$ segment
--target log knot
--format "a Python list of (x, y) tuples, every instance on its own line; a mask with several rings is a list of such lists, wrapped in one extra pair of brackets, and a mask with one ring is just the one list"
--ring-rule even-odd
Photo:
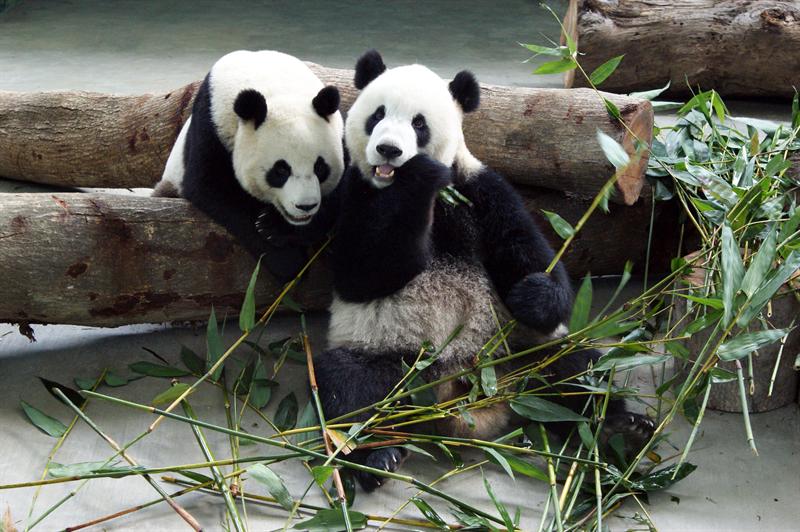
[(760, 15), (763, 26), (767, 29), (781, 29), (797, 22), (800, 21), (800, 11), (793, 9), (788, 6), (776, 6), (763, 10)]

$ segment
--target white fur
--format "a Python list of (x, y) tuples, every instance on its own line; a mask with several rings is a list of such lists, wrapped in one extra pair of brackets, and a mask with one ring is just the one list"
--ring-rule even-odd
[(166, 163), (162, 178), (162, 182), (168, 182), (172, 184), (178, 195), (182, 195), (182, 184), (185, 171), (184, 154), (184, 150), (186, 137), (191, 121), (191, 115), (182, 127)]
[[(358, 165), (363, 175), (377, 187), (386, 186), (387, 182), (374, 179), (373, 168), (387, 162), (385, 158), (377, 152), (376, 147), (381, 144), (390, 144), (401, 149), (403, 154), (390, 162), (397, 168), (418, 153), (424, 153), (448, 166), (457, 164), (462, 173), (468, 176), (477, 173), (483, 164), (471, 154), (465, 145), (462, 129), (463, 112), (449, 90), (447, 82), (426, 67), (417, 64), (388, 69), (365, 87), (349, 111), (345, 132), (346, 140), (354, 164)], [(411, 124), (417, 114), (423, 114), (431, 133), (430, 140), (424, 147), (418, 147), (416, 135)], [(385, 118), (377, 124), (369, 137), (365, 130), (365, 125), (369, 116), (382, 104), (385, 108)]]
[[(216, 62), (210, 71), (211, 115), (221, 142), (232, 153), (235, 175), (242, 188), (260, 201), (276, 205), (290, 223), (300, 224), (294, 217), (303, 218), (314, 214), (316, 210), (308, 212), (297, 209), (296, 205), (317, 203), (337, 186), (344, 169), (342, 144), (343, 120), (338, 111), (326, 119), (318, 115), (311, 102), (324, 85), (301, 60), (289, 55), (272, 51), (236, 51), (226, 55)], [(236, 98), (243, 89), (256, 89), (267, 99), (267, 119), (257, 130), (252, 123), (240, 120), (233, 110)], [(170, 156), (162, 179), (167, 179), (180, 188), (183, 176), (183, 145), (188, 125), (187, 121)], [(284, 159), (292, 169), (292, 175), (282, 188), (273, 188), (266, 182), (266, 174), (277, 160)], [(322, 156), (331, 169), (330, 176), (321, 186), (312, 169), (318, 156)]]

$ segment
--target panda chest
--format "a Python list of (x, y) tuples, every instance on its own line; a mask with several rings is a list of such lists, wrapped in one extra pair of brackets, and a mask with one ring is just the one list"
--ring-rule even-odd
[(497, 298), (483, 268), (473, 263), (448, 256), (439, 256), (422, 272), (415, 277), (403, 288), (389, 296), (365, 302), (348, 302), (335, 295), (331, 308), (331, 319), (329, 329), (329, 348), (345, 347), (379, 355), (387, 353), (414, 355), (427, 341), (438, 347), (444, 345), (449, 337), (458, 332), (441, 355), (441, 359), (472, 357), (497, 330), (492, 307), (497, 305)]

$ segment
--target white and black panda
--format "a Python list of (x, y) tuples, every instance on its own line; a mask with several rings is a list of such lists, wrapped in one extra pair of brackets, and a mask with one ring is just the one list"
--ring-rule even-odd
[[(429, 380), (474, 366), (477, 352), (498, 332), (493, 306), (502, 320), (514, 317), (520, 324), (509, 341), (514, 352), (560, 333), (571, 312), (572, 296), (569, 278), (562, 264), (550, 275), (543, 272), (555, 255), (512, 187), (500, 176), (477, 160), (466, 147), (462, 130), (462, 114), (477, 109), (481, 92), (473, 74), (462, 70), (449, 84), (423, 65), (409, 65), (387, 70), (379, 53), (370, 50), (356, 63), (355, 86), (362, 91), (349, 112), (344, 138), (352, 160), (339, 189), (341, 200), (333, 252), (334, 286), (327, 349), (314, 361), (325, 415), (334, 419), (384, 399), (403, 376), (401, 360), (414, 359), (425, 341), (440, 347), (457, 327), (464, 327), (426, 372)], [(470, 412), (475, 425), (469, 426), (457, 412), (436, 423), (435, 431), (447, 435), (493, 439), (505, 433), (515, 414), (503, 403)], [(648, 417), (628, 413), (623, 403), (617, 400), (610, 406), (605, 427), (622, 434), (637, 450), (651, 437), (654, 426)], [(595, 351), (580, 351), (547, 366), (552, 383), (583, 372), (600, 354)], [(406, 456), (401, 448), (381, 448), (352, 457), (374, 467), (394, 471)], [(455, 380), (434, 388), (439, 403), (468, 393), (468, 383)], [(453, 205), (436, 199), (439, 190), (450, 183), (472, 203)], [(364, 490), (373, 490), (383, 481), (374, 475), (355, 472)], [(586, 403), (583, 397), (564, 404), (578, 410)], [(349, 420), (364, 420), (370, 413)]]
[[(169, 157), (162, 178), (153, 193), (158, 196), (183, 196), (227, 229), (257, 258), (263, 253), (266, 266), (280, 278), (290, 278), (305, 261), (305, 247), (311, 239), (325, 232), (325, 226), (332, 222), (324, 198), (335, 189), (344, 171), (343, 120), (339, 111), (340, 94), (334, 86), (325, 86), (303, 62), (293, 56), (273, 51), (235, 51), (224, 56), (215, 63), (198, 90), (190, 117), (184, 125)], [(268, 233), (281, 235), (280, 243), (261, 234), (256, 223)]]

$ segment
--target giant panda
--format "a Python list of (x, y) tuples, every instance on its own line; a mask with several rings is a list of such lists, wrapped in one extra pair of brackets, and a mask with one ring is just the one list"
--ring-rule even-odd
[[(551, 274), (543, 273), (555, 255), (513, 188), (500, 176), (475, 158), (466, 147), (462, 130), (462, 115), (478, 109), (480, 92), (476, 78), (468, 71), (459, 72), (449, 84), (429, 69), (417, 64), (387, 70), (380, 55), (374, 49), (361, 57), (356, 65), (355, 87), (362, 90), (348, 114), (344, 137), (351, 160), (340, 187), (341, 202), (333, 246), (334, 297), (330, 309), (328, 349), (315, 359), (317, 381), (326, 418), (334, 419), (384, 399), (404, 375), (401, 360), (414, 360), (425, 341), (440, 347), (458, 326), (464, 327), (424, 373), (428, 381), (474, 366), (478, 351), (499, 331), (495, 311), (501, 322), (514, 318), (519, 324), (508, 339), (512, 353), (563, 334), (573, 305), (570, 279), (560, 263)], [(507, 432), (515, 414), (505, 402), (473, 411), (470, 425), (455, 411), (432, 427), (441, 435), (493, 439)], [(652, 435), (655, 426), (648, 417), (628, 412), (622, 401), (611, 401), (605, 423), (604, 438), (619, 432), (637, 452)], [(591, 350), (570, 353), (545, 369), (550, 383), (584, 372), (600, 353)], [(408, 454), (403, 449), (390, 447), (357, 452), (349, 457), (372, 467), (394, 471)], [(470, 385), (464, 380), (452, 380), (434, 388), (438, 403), (466, 394)], [(437, 201), (438, 191), (451, 183), (470, 203)], [(356, 478), (368, 492), (382, 484), (383, 478), (357, 471)], [(579, 411), (585, 404), (586, 396), (563, 403)], [(364, 421), (372, 413), (348, 417), (348, 421)], [(552, 428), (563, 433), (570, 428), (556, 424)]]
[(336, 187), (344, 171), (343, 120), (339, 111), (340, 94), (334, 86), (325, 86), (303, 62), (292, 56), (274, 51), (235, 51), (222, 57), (214, 64), (197, 92), (190, 117), (181, 130), (167, 161), (163, 175), (154, 192), (155, 196), (184, 197), (224, 227), (257, 258), (263, 254), (266, 265), (281, 280), (290, 279), (305, 262), (305, 248), (310, 241), (324, 233), (332, 220), (325, 199)]

